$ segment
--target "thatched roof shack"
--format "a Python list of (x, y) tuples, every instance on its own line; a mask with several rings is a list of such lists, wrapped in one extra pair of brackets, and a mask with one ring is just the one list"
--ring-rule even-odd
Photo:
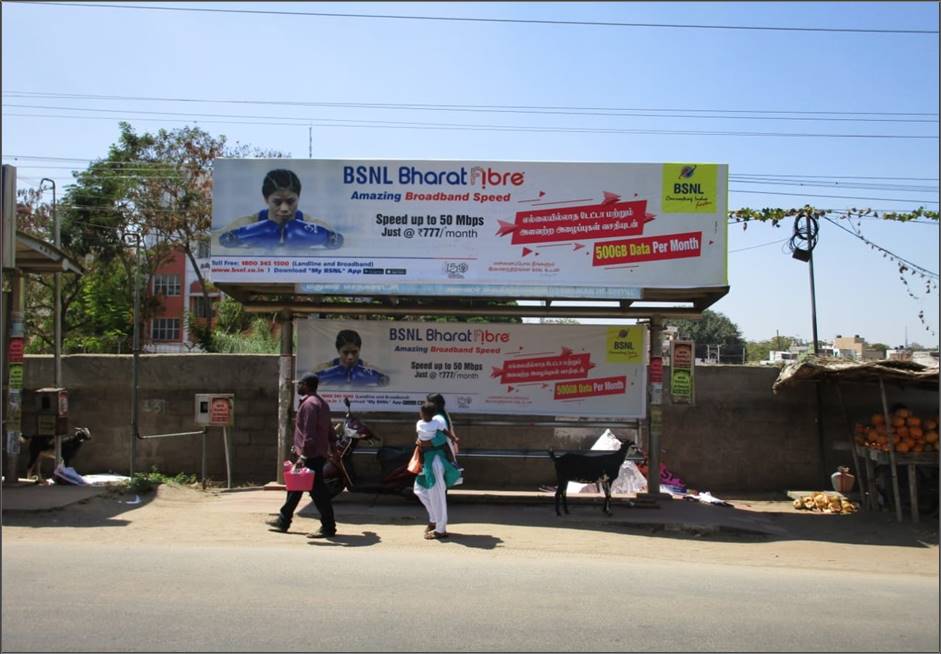
[(772, 387), (773, 393), (778, 393), (781, 389), (803, 381), (824, 381), (828, 380), (845, 382), (892, 381), (923, 388), (938, 388), (939, 380), (939, 370), (938, 366), (930, 367), (910, 361), (896, 361), (888, 360), (868, 362), (848, 362), (837, 359), (811, 357), (802, 361), (791, 363), (784, 367)]

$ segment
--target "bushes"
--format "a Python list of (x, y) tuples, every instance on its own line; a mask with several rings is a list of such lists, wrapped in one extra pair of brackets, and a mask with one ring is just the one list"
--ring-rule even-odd
[(191, 485), (196, 482), (196, 474), (188, 475), (184, 473), (180, 473), (174, 476), (170, 476), (160, 473), (155, 467), (148, 473), (135, 473), (128, 483), (128, 490), (137, 493), (144, 493), (152, 491), (161, 484)]

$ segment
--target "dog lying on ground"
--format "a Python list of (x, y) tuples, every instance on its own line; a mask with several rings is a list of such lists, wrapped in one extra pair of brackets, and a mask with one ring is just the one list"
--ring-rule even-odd
[[(21, 437), (21, 443), (29, 445), (29, 458), (26, 473), (27, 478), (37, 477), (38, 481), (42, 481), (41, 464), (43, 458), (55, 460), (55, 438), (51, 436), (35, 436)], [(72, 435), (62, 436), (61, 453), (64, 466), (71, 467), (71, 462), (85, 441), (91, 440), (90, 430), (85, 427), (74, 427)]]

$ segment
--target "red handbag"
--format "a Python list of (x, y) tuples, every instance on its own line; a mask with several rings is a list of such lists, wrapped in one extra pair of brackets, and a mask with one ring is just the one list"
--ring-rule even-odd
[(409, 462), (406, 467), (409, 472), (416, 475), (420, 474), (423, 466), (422, 459), (421, 447), (417, 445)]

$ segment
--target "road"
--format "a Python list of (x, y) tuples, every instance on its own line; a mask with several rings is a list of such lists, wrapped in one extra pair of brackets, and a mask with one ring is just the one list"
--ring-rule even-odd
[(503, 549), (483, 540), (433, 544), (416, 538), (414, 547), (384, 547), (378, 534), (368, 530), (337, 543), (274, 534), (283, 541), (265, 547), (141, 541), (93, 542), (89, 539), (52, 542), (23, 537), (5, 541), (2, 555), (2, 651), (646, 651), (939, 651), (937, 575), (896, 574), (655, 560), (618, 553), (555, 550)]

